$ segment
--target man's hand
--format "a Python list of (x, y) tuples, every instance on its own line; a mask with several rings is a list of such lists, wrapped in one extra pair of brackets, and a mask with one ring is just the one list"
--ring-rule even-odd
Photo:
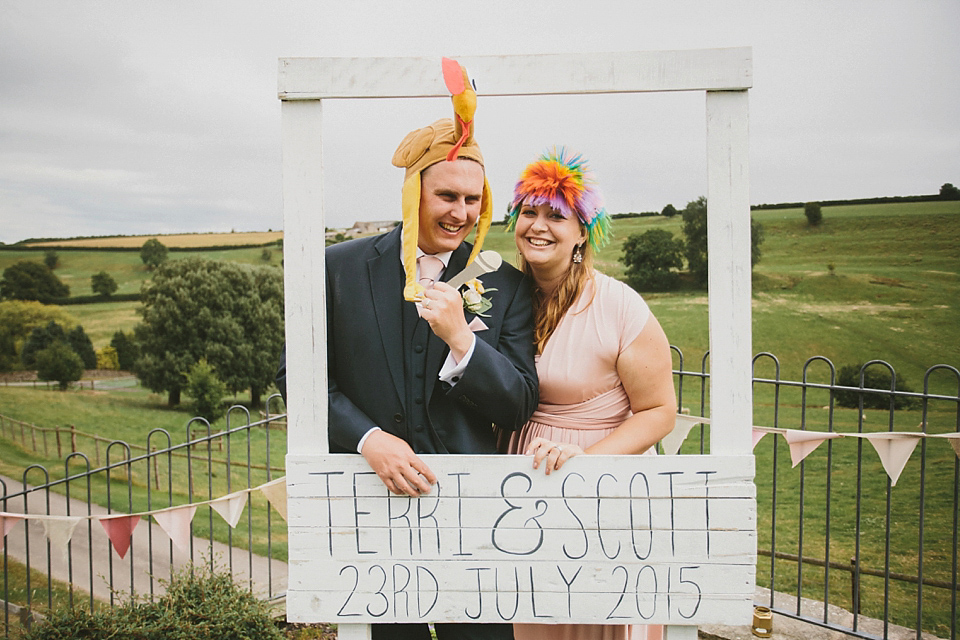
[(451, 352), (457, 363), (463, 359), (473, 342), (473, 335), (465, 320), (463, 309), (463, 300), (458, 291), (443, 282), (436, 282), (433, 287), (425, 292), (421, 312), (421, 317), (428, 322), (433, 332), (450, 347)]
[(377, 430), (370, 434), (365, 441), (361, 452), (368, 463), (389, 490), (396, 495), (406, 495), (414, 497), (430, 493), (432, 485), (436, 483), (436, 477), (426, 464), (417, 456), (405, 441), (382, 430)]

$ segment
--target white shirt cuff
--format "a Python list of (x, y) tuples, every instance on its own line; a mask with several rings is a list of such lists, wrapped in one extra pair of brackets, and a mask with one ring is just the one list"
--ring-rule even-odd
[(366, 440), (370, 435), (376, 431), (381, 430), (379, 426), (375, 426), (368, 431), (359, 441), (357, 447), (357, 452), (362, 454), (362, 449), (364, 444)]
[(472, 335), (473, 339), (469, 348), (462, 360), (458, 364), (454, 359), (452, 353), (448, 353), (447, 357), (439, 373), (439, 379), (453, 386), (459, 381), (465, 370), (471, 358), (475, 348), (476, 342), (476, 336)]

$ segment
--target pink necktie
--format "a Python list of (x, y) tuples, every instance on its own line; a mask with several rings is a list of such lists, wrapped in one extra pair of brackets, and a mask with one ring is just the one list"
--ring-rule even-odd
[(440, 259), (430, 255), (423, 255), (418, 259), (418, 263), (420, 272), (419, 279), (419, 283), (426, 289), (432, 288), (444, 267), (443, 263)]

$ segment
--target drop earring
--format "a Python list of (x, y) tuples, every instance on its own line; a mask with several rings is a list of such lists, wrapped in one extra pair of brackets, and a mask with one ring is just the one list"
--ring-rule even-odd
[(572, 259), (573, 263), (578, 264), (583, 262), (583, 245), (577, 245), (575, 248)]

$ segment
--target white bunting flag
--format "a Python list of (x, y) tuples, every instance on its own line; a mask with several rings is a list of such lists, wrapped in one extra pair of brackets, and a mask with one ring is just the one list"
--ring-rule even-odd
[(840, 434), (836, 433), (809, 431), (786, 429), (784, 432), (784, 437), (790, 447), (792, 466), (795, 467), (807, 456), (812, 452), (825, 440), (840, 437)]
[(671, 432), (662, 438), (661, 442), (664, 452), (668, 455), (676, 455), (680, 447), (688, 435), (693, 426), (702, 423), (708, 423), (707, 419), (702, 417), (677, 414), (675, 417), (675, 425)]
[(284, 520), (287, 521), (287, 501), (286, 478), (282, 477), (258, 487), (259, 489)]
[(75, 528), (82, 518), (70, 516), (39, 516), (44, 528), (44, 532), (52, 547), (58, 548), (62, 553), (64, 560), (68, 560), (68, 544), (73, 534)]
[(860, 436), (869, 440), (878, 454), (884, 468), (891, 480), (892, 485), (896, 485), (898, 479), (922, 435), (890, 432), (884, 433), (859, 434)]
[(175, 546), (183, 552), (189, 552), (190, 536), (190, 525), (197, 509), (197, 505), (185, 505), (185, 506), (162, 510), (152, 514), (159, 525), (167, 534)]
[(3, 538), (0, 538), (0, 550), (4, 549), (5, 537), (20, 520), (25, 518), (25, 516), (21, 514), (15, 514), (4, 512), (0, 512), (0, 528), (2, 531)]
[(215, 500), (210, 503), (210, 507), (216, 511), (230, 526), (231, 528), (235, 528), (243, 512), (245, 505), (248, 491), (241, 491), (232, 493)]

